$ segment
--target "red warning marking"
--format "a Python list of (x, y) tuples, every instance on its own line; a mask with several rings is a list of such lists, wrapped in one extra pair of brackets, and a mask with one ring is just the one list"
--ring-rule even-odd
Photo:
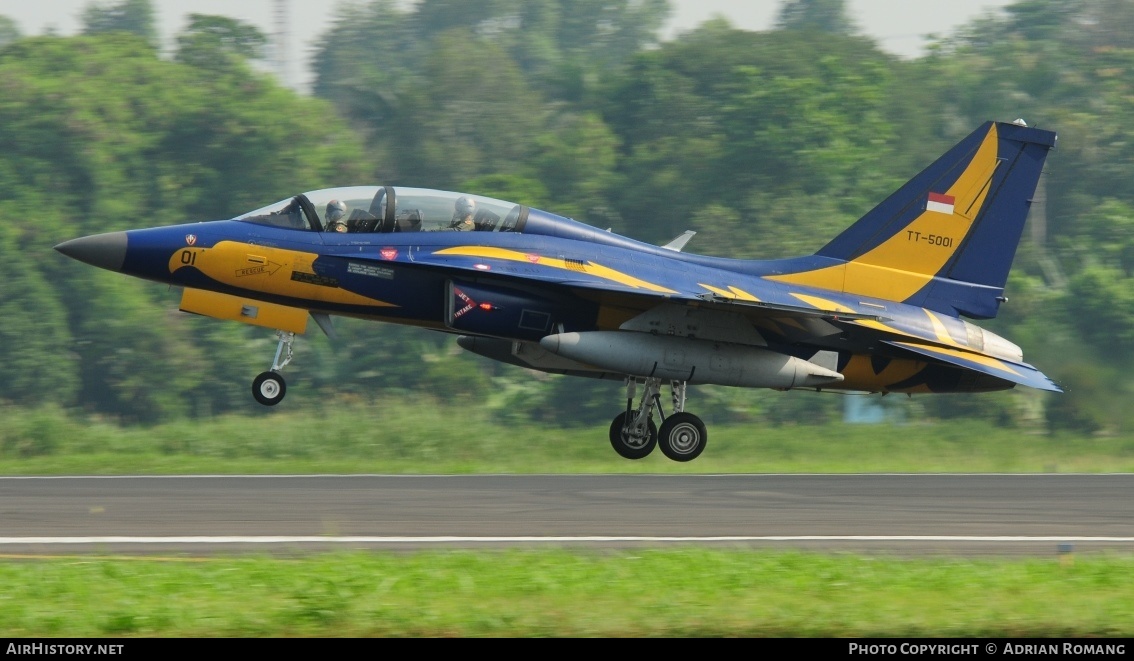
[(477, 306), (476, 302), (471, 299), (458, 288), (454, 287), (453, 290), (454, 295), (466, 304), (464, 307), (454, 312), (453, 317), (455, 319), (460, 317)]

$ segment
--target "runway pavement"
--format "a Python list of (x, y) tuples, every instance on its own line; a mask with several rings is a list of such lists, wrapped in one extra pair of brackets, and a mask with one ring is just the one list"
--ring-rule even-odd
[(297, 553), (316, 550), (537, 547), (659, 547), (685, 544), (874, 552), (891, 554), (1034, 555), (1134, 550), (1134, 474), (939, 475), (748, 475), (204, 476), (0, 477), (0, 555), (125, 554)]

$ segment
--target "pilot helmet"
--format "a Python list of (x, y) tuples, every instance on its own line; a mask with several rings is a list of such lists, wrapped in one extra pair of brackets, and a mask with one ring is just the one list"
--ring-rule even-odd
[(457, 217), (463, 218), (473, 214), (476, 209), (475, 201), (473, 199), (466, 197), (461, 197), (456, 200), (455, 207)]
[(334, 199), (327, 204), (326, 211), (326, 220), (330, 223), (341, 220), (345, 214), (346, 210), (346, 205), (342, 202), (336, 199)]

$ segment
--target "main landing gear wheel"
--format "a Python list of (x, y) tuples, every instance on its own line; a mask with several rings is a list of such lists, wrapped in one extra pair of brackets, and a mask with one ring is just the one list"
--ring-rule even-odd
[[(666, 457), (674, 461), (687, 462), (699, 457), (704, 450), (707, 440), (706, 428), (701, 419), (692, 414), (684, 412), (686, 397), (686, 383), (682, 381), (670, 381), (672, 400), (672, 414), (666, 417), (661, 401), (660, 393), (662, 382), (661, 378), (649, 377), (643, 379), (644, 391), (637, 407), (633, 405), (637, 394), (638, 377), (628, 376), (626, 382), (626, 409), (613, 420), (610, 429), (610, 441), (615, 451), (624, 458), (639, 459), (648, 455), (656, 445), (660, 446)], [(659, 432), (652, 419), (655, 410), (663, 421)]]
[(701, 454), (705, 448), (707, 437), (705, 425), (697, 416), (684, 412), (678, 412), (671, 415), (664, 420), (658, 433), (658, 445), (665, 456), (674, 461), (685, 462), (693, 460)]
[(253, 382), (252, 390), (254, 398), (261, 404), (267, 406), (273, 406), (279, 403), (284, 397), (286, 393), (286, 384), (283, 378), (279, 373), (272, 371), (264, 372), (257, 376)]
[(644, 458), (652, 452), (658, 441), (658, 432), (654, 421), (648, 420), (647, 429), (634, 429), (632, 424), (628, 429), (626, 425), (627, 413), (624, 411), (615, 417), (610, 427), (610, 441), (613, 448), (619, 455), (625, 458), (634, 460)]

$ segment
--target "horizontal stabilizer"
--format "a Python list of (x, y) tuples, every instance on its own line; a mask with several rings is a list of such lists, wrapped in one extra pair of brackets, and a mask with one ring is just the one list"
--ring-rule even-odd
[(1063, 390), (1048, 377), (1028, 364), (1000, 359), (985, 355), (957, 349), (906, 342), (892, 341), (884, 341), (885, 344), (903, 349), (937, 361), (971, 370), (1011, 382), (1046, 391), (1063, 392)]

